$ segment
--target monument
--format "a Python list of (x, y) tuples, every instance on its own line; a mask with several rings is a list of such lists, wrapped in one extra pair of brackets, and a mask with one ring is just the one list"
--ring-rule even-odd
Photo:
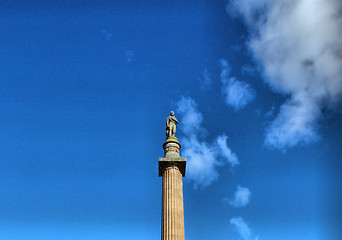
[(183, 193), (182, 177), (185, 177), (186, 162), (186, 158), (181, 158), (179, 153), (181, 146), (176, 137), (175, 134), (178, 122), (172, 110), (166, 121), (166, 139), (163, 145), (164, 153), (164, 157), (159, 159), (159, 174), (162, 178), (162, 231), (161, 240), (185, 240), (184, 229)]

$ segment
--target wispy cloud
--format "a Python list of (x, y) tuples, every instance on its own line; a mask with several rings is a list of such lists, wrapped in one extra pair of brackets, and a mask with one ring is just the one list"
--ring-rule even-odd
[(250, 102), (254, 100), (255, 96), (255, 92), (251, 87), (250, 85), (242, 81), (237, 80), (235, 77), (231, 77), (230, 74), (231, 69), (227, 60), (223, 59), (220, 60), (221, 68), (222, 68), (220, 76), (222, 84), (222, 89), (223, 93), (225, 96), (225, 100), (227, 104), (231, 106), (236, 110), (242, 109), (244, 107)]
[(246, 65), (242, 66), (241, 70), (242, 74), (247, 75), (252, 75), (250, 76), (256, 75), (256, 71), (255, 67), (254, 67), (250, 65)]
[(200, 80), (201, 82), (201, 89), (204, 90), (210, 88), (210, 87), (212, 80), (209, 74), (208, 69), (205, 69), (201, 74)]
[(251, 193), (249, 189), (245, 187), (237, 186), (236, 193), (235, 191), (234, 198), (228, 202), (230, 203), (229, 204), (235, 207), (242, 207), (246, 206), (249, 202), (250, 201)]
[(196, 102), (192, 99), (193, 98), (187, 97), (188, 98), (182, 96), (180, 100), (176, 103), (177, 107), (177, 112), (178, 112), (182, 115), (182, 119), (181, 123), (182, 125), (182, 130), (186, 136), (190, 136), (194, 135), (197, 136), (200, 132), (204, 133), (206, 130), (202, 128), (201, 124), (203, 120), (203, 118), (202, 114), (198, 111)]
[(275, 105), (273, 104), (270, 110), (264, 115), (265, 119), (269, 119), (274, 117), (275, 113)]
[(288, 99), (283, 103), (277, 116), (270, 124), (266, 130), (265, 139), (265, 144), (270, 147), (285, 150), (300, 144), (309, 144), (319, 139), (318, 132), (318, 121), (322, 116), (323, 108), (334, 109), (340, 104), (342, 96), (342, 2), (335, 0), (302, 0), (294, 1), (282, 0), (278, 1), (254, 0), (232, 0), (227, 6), (228, 13), (235, 17), (241, 17), (248, 28), (250, 34), (248, 46), (257, 62), (261, 66), (265, 80), (273, 90), (287, 95)]
[(276, 118), (269, 126), (266, 131), (265, 143), (272, 147), (277, 147), (278, 149), (285, 150), (290, 147), (292, 147), (302, 143), (308, 144), (313, 142), (319, 139), (317, 132), (317, 119), (321, 114), (321, 110), (318, 104), (311, 100), (310, 96), (305, 96), (306, 94), (302, 96), (298, 95), (294, 96), (286, 102), (281, 106), (279, 115)]
[(101, 31), (101, 32), (106, 39), (109, 40), (112, 38), (112, 33), (111, 33), (108, 31), (104, 29)]
[[(240, 234), (241, 238), (245, 240), (251, 240), (252, 238), (252, 234), (251, 230), (248, 225), (244, 220), (244, 219), (240, 217), (230, 218), (230, 224), (231, 224), (235, 227), (236, 231)], [(259, 236), (257, 236), (253, 239), (256, 240), (260, 239), (259, 238)]]
[(233, 167), (239, 164), (239, 162), (237, 156), (233, 153), (229, 147), (228, 148), (227, 141), (228, 137), (224, 134), (216, 138), (216, 144), (218, 147), (218, 154), (223, 157), (226, 161), (230, 163), (232, 166)]
[(176, 113), (181, 115), (180, 121), (181, 129), (184, 134), (184, 138), (182, 140), (182, 155), (188, 158), (187, 172), (189, 179), (193, 181), (195, 187), (207, 187), (218, 178), (219, 175), (217, 169), (219, 167), (229, 163), (233, 166), (239, 164), (238, 158), (231, 150), (227, 144), (227, 136), (224, 134), (216, 138), (215, 142), (209, 143), (204, 140), (207, 130), (201, 126), (203, 119), (202, 114), (198, 111), (196, 102), (190, 97), (183, 97), (176, 103), (177, 107), (177, 111)]

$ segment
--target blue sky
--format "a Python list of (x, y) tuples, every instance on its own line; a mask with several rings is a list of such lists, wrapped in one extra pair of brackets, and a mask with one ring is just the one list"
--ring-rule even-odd
[(182, 145), (181, 156), (187, 158), (187, 172), (184, 181), (185, 234), (186, 240), (229, 239), (258, 240), (322, 240), (342, 238), (341, 225), (342, 122), (341, 107), (342, 85), (342, 5), (337, 1), (268, 1), (264, 0), (222, 1), (134, 1), (3, 1), (0, 5), (1, 28), (0, 73), (0, 239), (90, 239), (159, 239), (161, 231), (161, 180), (158, 176), (158, 158), (163, 156), (162, 145), (165, 139), (165, 122), (170, 110), (174, 110), (179, 123), (176, 135)]

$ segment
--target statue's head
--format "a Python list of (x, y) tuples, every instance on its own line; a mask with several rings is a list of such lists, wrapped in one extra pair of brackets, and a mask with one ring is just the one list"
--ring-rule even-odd
[(174, 111), (171, 111), (170, 114), (172, 116), (174, 116)]

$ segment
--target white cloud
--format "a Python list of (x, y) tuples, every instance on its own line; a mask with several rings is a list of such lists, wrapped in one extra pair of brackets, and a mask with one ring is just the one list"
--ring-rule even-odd
[(180, 128), (185, 136), (182, 140), (182, 156), (187, 157), (187, 174), (189, 179), (193, 181), (195, 187), (207, 187), (218, 178), (219, 175), (217, 169), (219, 167), (229, 163), (233, 166), (239, 164), (238, 158), (227, 145), (227, 136), (223, 135), (218, 137), (212, 144), (208, 143), (201, 139), (205, 136), (206, 130), (201, 126), (203, 118), (201, 113), (197, 109), (197, 104), (192, 98), (188, 97), (188, 98), (183, 97), (176, 103), (177, 107), (177, 111), (176, 113), (181, 115)]
[(254, 100), (255, 96), (255, 92), (250, 86), (250, 85), (242, 81), (237, 80), (235, 77), (230, 77), (230, 71), (231, 71), (230, 67), (228, 63), (225, 59), (221, 59), (220, 62), (222, 68), (220, 78), (221, 78), (223, 95), (224, 93), (225, 97), (225, 100), (227, 104), (231, 106), (236, 110), (242, 109), (244, 107), (250, 102)]
[(225, 158), (227, 162), (229, 162), (232, 166), (233, 167), (239, 164), (239, 162), (237, 156), (233, 153), (229, 147), (228, 148), (227, 141), (228, 137), (225, 135), (224, 135), (217, 137), (216, 142), (216, 143), (218, 147), (218, 154)]
[(246, 206), (249, 202), (250, 201), (251, 193), (249, 189), (245, 187), (237, 186), (236, 192), (235, 192), (233, 200), (229, 201), (229, 204), (235, 207), (242, 207)]
[(203, 119), (202, 115), (197, 109), (197, 105), (195, 101), (191, 98), (189, 97), (187, 98), (183, 97), (176, 103), (177, 107), (177, 112), (179, 112), (182, 116), (182, 123), (181, 121), (182, 127), (182, 131), (188, 136), (192, 135), (196, 135), (200, 132), (203, 132), (204, 130), (201, 126), (202, 121)]
[(188, 137), (190, 138), (185, 138), (182, 142), (183, 146), (183, 150), (182, 155), (186, 157), (188, 162), (187, 165), (187, 172), (188, 178), (194, 182), (195, 188), (200, 187), (207, 187), (219, 177), (218, 173), (216, 168), (224, 163), (216, 159), (214, 150), (207, 142), (201, 141), (195, 136)]
[(266, 130), (266, 134), (265, 143), (272, 146), (276, 147), (282, 150), (286, 150), (287, 148), (295, 146), (301, 143), (307, 144), (316, 141), (318, 138), (316, 131), (317, 127), (317, 119), (321, 114), (320, 110), (319, 105), (312, 101), (310, 96), (304, 96), (294, 96), (293, 99), (287, 101), (281, 106), (279, 115), (277, 117), (270, 125)]
[(242, 239), (247, 240), (249, 239), (251, 235), (251, 231), (249, 227), (241, 217), (230, 218), (230, 224), (232, 224), (238, 232), (242, 238)]
[(323, 108), (335, 109), (341, 101), (342, 91), (342, 1), (334, 0), (282, 0), (276, 1), (256, 0), (232, 0), (227, 7), (228, 12), (234, 17), (241, 16), (250, 32), (248, 45), (255, 59), (262, 69), (265, 80), (273, 90), (288, 96), (288, 98), (281, 107), (277, 116), (266, 130), (265, 142), (267, 146), (284, 150), (298, 145), (311, 143), (319, 139), (318, 132), (318, 121), (322, 116)]
[[(252, 235), (252, 233), (248, 225), (243, 219), (243, 218), (240, 217), (230, 218), (230, 224), (231, 224), (235, 227), (236, 231), (240, 234), (241, 238), (245, 240), (250, 240)], [(259, 236), (257, 236), (253, 239), (256, 240), (260, 239), (259, 238)]]

